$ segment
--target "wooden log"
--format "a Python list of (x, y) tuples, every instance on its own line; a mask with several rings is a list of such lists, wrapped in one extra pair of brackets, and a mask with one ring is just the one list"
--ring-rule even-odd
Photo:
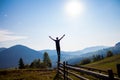
[(68, 71), (68, 73), (72, 74), (73, 75), (81, 80), (90, 80), (86, 78), (85, 77), (81, 76), (78, 74)]
[[(109, 76), (104, 74), (92, 71), (91, 71), (84, 69), (76, 67), (69, 66), (65, 66), (68, 68), (75, 71), (85, 73), (85, 74), (93, 76), (97, 78), (105, 80), (109, 80)], [(114, 80), (119, 80), (119, 78), (115, 77)]]
[(117, 64), (117, 70), (118, 76), (120, 79), (120, 64)]
[(112, 69), (110, 69), (108, 70), (109, 80), (114, 80), (114, 75)]

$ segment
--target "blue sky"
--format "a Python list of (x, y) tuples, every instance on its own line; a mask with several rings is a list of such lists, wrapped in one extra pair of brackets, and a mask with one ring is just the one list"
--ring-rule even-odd
[(53, 38), (62, 36), (63, 34), (67, 35), (62, 39), (61, 44), (62, 51), (63, 50), (70, 51), (79, 50), (87, 47), (94, 46), (102, 45), (107, 46), (114, 46), (114, 44), (120, 41), (120, 0), (0, 0), (0, 47), (8, 47), (19, 44), (25, 45), (36, 50), (49, 49), (55, 49), (55, 45), (53, 41), (49, 39), (48, 35), (53, 37)]

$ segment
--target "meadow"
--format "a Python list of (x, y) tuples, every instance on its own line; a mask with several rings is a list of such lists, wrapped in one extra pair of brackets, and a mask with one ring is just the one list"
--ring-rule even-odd
[[(116, 66), (117, 64), (120, 64), (120, 54), (109, 57), (103, 59), (95, 62), (89, 63), (90, 64), (82, 65), (83, 66), (88, 68), (94, 68), (94, 69), (102, 70), (107, 72), (108, 69), (112, 69), (113, 73), (116, 73), (117, 74), (117, 67)], [(79, 72), (77, 72), (77, 74), (78, 74), (91, 80), (100, 80), (100, 79), (94, 77), (93, 76), (87, 75)], [(69, 76), (75, 80), (80, 80), (77, 78), (71, 75)], [(118, 77), (118, 75), (113, 75), (115, 76)], [(97, 72), (99, 72), (99, 71), (93, 70)], [(103, 74), (107, 74), (107, 73), (104, 73), (102, 72)], [(76, 73), (75, 71), (72, 72)], [(80, 65), (81, 66), (81, 65)]]
[[(0, 73), (0, 80), (54, 80), (56, 74), (56, 70), (39, 69), (10, 69), (2, 70), (1, 68)], [(110, 67), (112, 69), (114, 73), (117, 73), (116, 64), (120, 64), (120, 54), (118, 55), (117, 55), (103, 59), (103, 60), (98, 61), (88, 64), (84, 65), (82, 65), (86, 67), (98, 69), (107, 71)], [(84, 75), (80, 73), (77, 74), (81, 74), (79, 75), (89, 78), (91, 80), (97, 80), (97, 79), (91, 76), (84, 74)], [(69, 76), (75, 80), (79, 80), (79, 79), (74, 77), (74, 76), (71, 75)]]
[(99, 61), (88, 64), (84, 65), (84, 66), (97, 69), (103, 70), (107, 71), (108, 69), (112, 69), (114, 73), (117, 73), (117, 70), (116, 65), (119, 64), (120, 64), (120, 54), (116, 55), (115, 55), (111, 57), (109, 57)]
[(0, 70), (0, 80), (53, 80), (55, 75), (56, 75), (56, 71), (54, 70), (37, 70), (39, 69), (35, 70), (25, 70), (27, 69), (19, 70), (10, 69), (6, 70)]

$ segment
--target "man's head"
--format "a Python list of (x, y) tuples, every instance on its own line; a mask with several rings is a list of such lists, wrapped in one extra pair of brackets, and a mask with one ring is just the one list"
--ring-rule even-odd
[(58, 40), (58, 37), (56, 37), (56, 40)]

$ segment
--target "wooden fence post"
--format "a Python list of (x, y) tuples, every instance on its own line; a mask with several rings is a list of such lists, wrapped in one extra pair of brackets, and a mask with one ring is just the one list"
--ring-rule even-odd
[(114, 75), (112, 70), (110, 69), (108, 70), (109, 80), (114, 80)]
[(66, 76), (65, 78), (66, 73), (65, 75), (66, 71), (65, 73), (65, 61), (63, 62), (63, 66), (64, 72), (63, 70), (64, 74), (64, 80), (65, 80)]
[[(66, 68), (66, 76), (68, 76), (68, 68)], [(68, 62), (66, 62), (66, 67), (68, 64)], [(68, 80), (68, 79), (69, 78), (65, 79)]]
[(117, 64), (117, 69), (118, 77), (120, 77), (120, 64)]

